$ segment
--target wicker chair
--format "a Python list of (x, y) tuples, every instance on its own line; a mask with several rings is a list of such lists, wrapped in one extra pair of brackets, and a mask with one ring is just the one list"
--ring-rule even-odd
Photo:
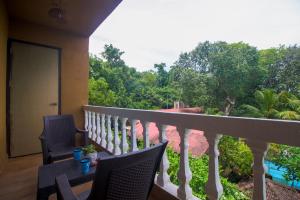
[(75, 136), (76, 132), (82, 133), (83, 145), (88, 145), (88, 132), (84, 130), (80, 130), (75, 127), (74, 120), (72, 115), (58, 115), (56, 116), (44, 116), (44, 129), (42, 134), (40, 137), (42, 147), (43, 159), (43, 164), (48, 164), (58, 160), (64, 159), (72, 157), (73, 150), (75, 146)]
[(167, 144), (167, 142), (164, 142), (153, 147), (119, 156), (113, 156), (104, 158), (98, 161), (98, 162), (93, 183), (91, 190), (82, 193), (77, 196), (76, 197), (72, 191), (66, 175), (64, 174), (56, 177), (57, 200), (103, 200), (107, 199), (112, 200), (146, 200), (150, 193), (153, 185), (154, 179)]

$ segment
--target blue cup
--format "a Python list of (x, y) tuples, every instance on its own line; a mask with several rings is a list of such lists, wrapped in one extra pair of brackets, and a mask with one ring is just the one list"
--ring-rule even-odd
[(81, 148), (75, 148), (73, 151), (73, 156), (75, 160), (80, 160), (82, 155), (82, 151)]
[(90, 160), (88, 159), (83, 159), (80, 161), (81, 165), (81, 170), (83, 174), (87, 174), (89, 172), (90, 166)]

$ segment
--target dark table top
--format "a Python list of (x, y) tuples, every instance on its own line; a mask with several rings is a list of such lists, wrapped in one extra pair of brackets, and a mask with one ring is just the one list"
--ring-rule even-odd
[[(40, 166), (38, 170), (38, 192), (41, 193), (45, 193), (48, 195), (55, 193), (55, 177), (62, 174), (66, 174), (66, 176), (67, 176), (71, 186), (73, 186), (87, 182), (92, 180), (94, 176), (96, 168), (95, 166), (91, 167), (89, 173), (84, 175), (81, 171), (81, 166), (80, 161), (79, 161), (72, 159), (68, 159), (70, 160), (66, 160), (46, 165)], [(98, 154), (98, 158), (102, 158), (104, 157), (111, 156), (110, 154), (103, 152), (99, 152)]]

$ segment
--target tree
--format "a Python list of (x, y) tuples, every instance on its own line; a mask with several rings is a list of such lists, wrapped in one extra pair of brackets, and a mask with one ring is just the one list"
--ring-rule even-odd
[(165, 63), (162, 63), (158, 64), (154, 64), (154, 68), (157, 69), (157, 83), (158, 87), (163, 87), (167, 86), (168, 82), (168, 72), (165, 70), (167, 66), (166, 65)]
[[(212, 72), (216, 78), (218, 82), (218, 88), (221, 94), (223, 93), (224, 99), (224, 111), (225, 115), (229, 115), (236, 104), (237, 99), (240, 99), (246, 96), (247, 92), (255, 92), (255, 86), (259, 84), (261, 80), (259, 76), (259, 68), (257, 68), (258, 54), (256, 48), (250, 46), (247, 44), (241, 43), (234, 43), (228, 45), (224, 44), (220, 51), (214, 54), (212, 60)], [(256, 72), (257, 76), (253, 76)], [(255, 85), (254, 87), (250, 85)]]
[(242, 105), (240, 109), (241, 111), (241, 115), (243, 116), (247, 116), (261, 118), (275, 118), (279, 111), (276, 109), (278, 104), (278, 95), (272, 90), (268, 89), (264, 89), (261, 91), (256, 91), (254, 95), (257, 107), (250, 105)]
[(285, 50), (284, 46), (280, 46), (279, 48), (273, 48), (261, 50), (259, 52), (259, 59), (258, 64), (264, 71), (264, 79), (262, 86), (265, 88), (271, 88), (275, 90), (276, 90), (280, 80), (279, 79), (280, 68), (278, 64), (283, 58), (285, 54)]
[(250, 105), (242, 105), (239, 110), (241, 111), (239, 115), (252, 117), (263, 118), (277, 118), (289, 120), (300, 120), (300, 100), (298, 100), (296, 96), (284, 91), (277, 95), (273, 90), (269, 89), (264, 89), (261, 91), (256, 91), (254, 97), (255, 95), (256, 105), (257, 107)]
[(280, 68), (279, 81), (280, 89), (283, 90), (287, 91), (295, 95), (300, 95), (300, 47), (296, 46), (291, 46), (293, 47), (289, 47), (286, 49), (286, 53), (283, 59), (279, 64)]
[(258, 67), (258, 52), (256, 48), (242, 42), (229, 44), (225, 42), (219, 42), (211, 43), (207, 41), (203, 43), (200, 43), (195, 49), (188, 53), (181, 54), (178, 60), (173, 68), (178, 68), (174, 70), (177, 74), (174, 75), (174, 79), (180, 79), (183, 73), (185, 73), (184, 69), (188, 69), (205, 76), (216, 84), (211, 84), (212, 88), (209, 88), (210, 96), (215, 97), (215, 104), (224, 111), (225, 115), (229, 115), (239, 100), (241, 101), (250, 94), (254, 92), (262, 82), (263, 74), (262, 76), (263, 70)]
[[(177, 80), (173, 83), (174, 85), (177, 89), (180, 95), (180, 100), (181, 100), (188, 106), (208, 106), (212, 104), (213, 99), (209, 93), (208, 92), (209, 81), (212, 81), (204, 74), (195, 72), (193, 69), (188, 68), (185, 68), (181, 69), (177, 69), (180, 70), (180, 74), (181, 75), (177, 76)], [(172, 70), (177, 70), (174, 66)]]
[(105, 79), (101, 78), (97, 80), (93, 79), (89, 79), (89, 104), (94, 105), (110, 106), (114, 106), (117, 98), (115, 93), (109, 89), (109, 87)]
[(266, 72), (266, 76), (264, 79), (263, 87), (275, 89), (274, 90), (278, 93), (284, 90), (299, 96), (300, 90), (300, 47), (295, 45), (289, 47), (281, 46), (278, 48), (273, 48), (259, 51), (260, 56), (259, 59), (259, 64)]
[(121, 57), (124, 53), (124, 52), (117, 48), (113, 47), (113, 45), (111, 44), (107, 45), (107, 43), (104, 47), (104, 52), (100, 55), (102, 55), (104, 59), (106, 59), (109, 64), (115, 67), (125, 66), (125, 62), (121, 59)]

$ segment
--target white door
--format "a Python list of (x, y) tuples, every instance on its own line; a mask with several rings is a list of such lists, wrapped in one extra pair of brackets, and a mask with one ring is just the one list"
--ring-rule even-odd
[(43, 116), (48, 115), (58, 115), (59, 93), (59, 50), (57, 49), (14, 41), (11, 45), (11, 75), (9, 84), (10, 88), (10, 104), (9, 108), (10, 118), (10, 152), (12, 157), (26, 155), (41, 152), (41, 145), (39, 139), (43, 129)]

